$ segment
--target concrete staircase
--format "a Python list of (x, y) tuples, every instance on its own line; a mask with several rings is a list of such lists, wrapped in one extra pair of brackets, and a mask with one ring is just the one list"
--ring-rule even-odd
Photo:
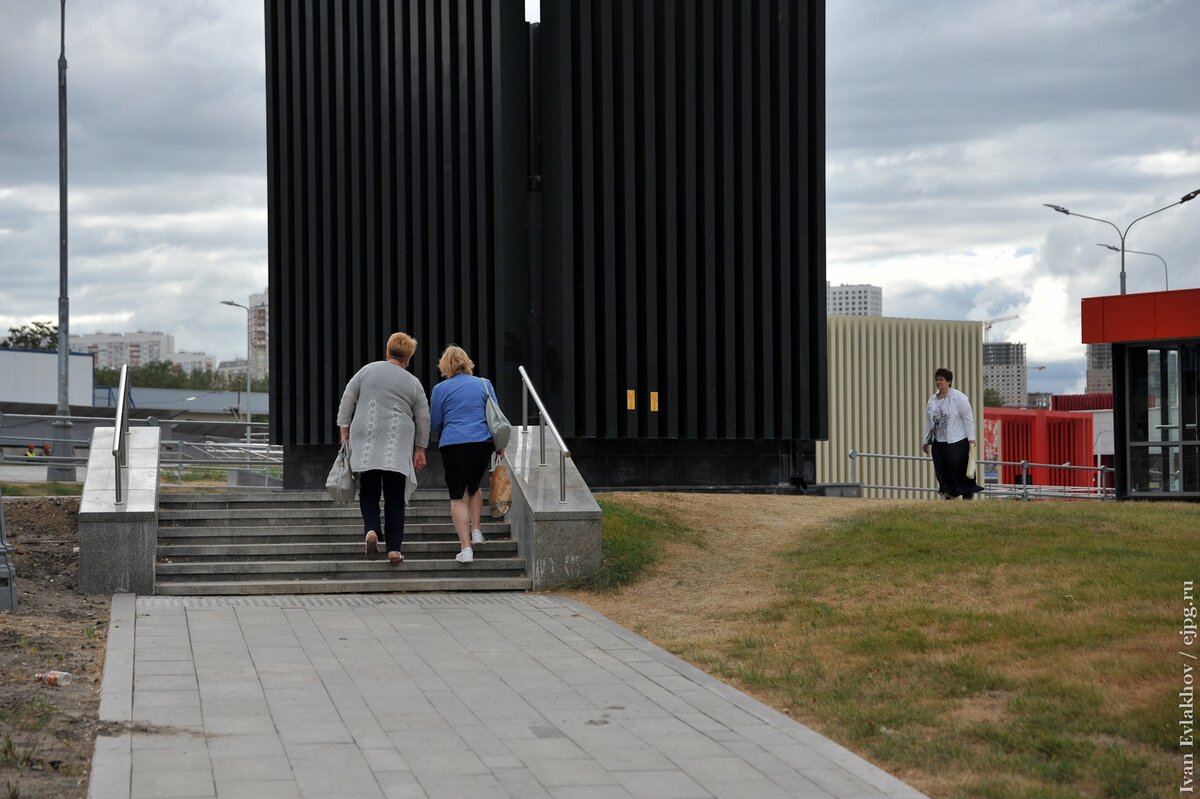
[(508, 522), (489, 520), (486, 506), (482, 528), (486, 542), (473, 547), (475, 559), (471, 564), (459, 564), (454, 558), (459, 549), (444, 491), (417, 490), (406, 515), (403, 563), (391, 567), (384, 554), (372, 561), (364, 557), (362, 523), (357, 506), (334, 506), (325, 492), (159, 493), (155, 593), (167, 595), (197, 595), (529, 590), (533, 584)]

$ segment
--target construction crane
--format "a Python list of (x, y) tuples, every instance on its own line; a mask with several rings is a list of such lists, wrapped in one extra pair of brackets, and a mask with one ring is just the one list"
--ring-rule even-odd
[(1012, 320), (1017, 319), (1018, 315), (1014, 314), (993, 319), (983, 321), (983, 340), (986, 344), (988, 340), (990, 329), (995, 324)]

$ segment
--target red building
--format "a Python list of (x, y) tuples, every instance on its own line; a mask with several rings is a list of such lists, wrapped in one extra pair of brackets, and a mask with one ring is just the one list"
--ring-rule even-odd
[(1200, 288), (1082, 299), (1082, 342), (1112, 344), (1114, 390), (1113, 403), (1115, 437), (1116, 493), (1119, 498), (1200, 500)]

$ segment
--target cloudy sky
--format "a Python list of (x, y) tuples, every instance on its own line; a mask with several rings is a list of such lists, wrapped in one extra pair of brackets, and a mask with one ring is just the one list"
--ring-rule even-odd
[[(1033, 390), (1081, 391), (1084, 383), (1078, 300), (1119, 291), (1119, 255), (1095, 245), (1120, 242), (1108, 225), (1053, 213), (1041, 203), (1053, 203), (1124, 226), (1200, 187), (1200, 2), (1193, 0), (829, 0), (827, 6), (828, 274), (833, 282), (883, 285), (886, 315), (978, 320), (1018, 314), (992, 330), (992, 339), (1028, 342)], [(244, 351), (244, 314), (217, 303), (263, 290), (267, 277), (262, 4), (251, 0), (73, 0), (68, 5), (70, 136), (70, 289), (72, 333), (156, 329), (174, 334), (177, 347), (231, 359)], [(59, 4), (51, 0), (0, 0), (0, 329), (58, 315), (56, 62), (59, 48)], [(1200, 199), (1135, 224), (1126, 247), (1156, 253), (1167, 261), (1172, 288), (1200, 287), (1200, 206)], [(1162, 289), (1164, 267), (1155, 257), (1129, 254), (1127, 264), (1129, 292)]]

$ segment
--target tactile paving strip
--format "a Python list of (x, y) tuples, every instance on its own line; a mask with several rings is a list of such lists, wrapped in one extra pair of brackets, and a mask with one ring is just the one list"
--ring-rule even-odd
[(560, 602), (552, 596), (504, 593), (486, 594), (422, 594), (395, 595), (268, 595), (200, 597), (148, 596), (137, 596), (137, 604), (142, 607), (186, 607), (190, 608), (227, 607), (311, 608), (332, 607), (357, 607), (387, 605), (401, 605), (427, 607), (454, 606), (459, 607), (507, 605), (541, 608), (558, 606)]

